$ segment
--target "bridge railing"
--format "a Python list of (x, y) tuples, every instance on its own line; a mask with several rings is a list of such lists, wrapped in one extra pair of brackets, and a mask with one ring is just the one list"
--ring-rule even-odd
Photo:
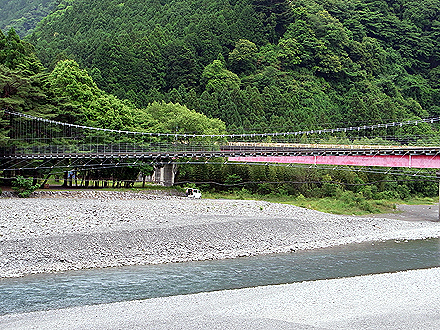
[(136, 154), (145, 153), (152, 153), (163, 154), (169, 152), (210, 152), (220, 150), (220, 145), (214, 144), (182, 144), (178, 143), (174, 144), (157, 143), (147, 144), (118, 143), (116, 144), (95, 144), (63, 145), (57, 145), (35, 146), (23, 148), (15, 148), (13, 153), (15, 156), (22, 155), (65, 155), (92, 154), (113, 155), (128, 154), (132, 153)]
[(216, 143), (209, 144), (205, 143), (179, 143), (147, 143), (143, 144), (129, 143), (93, 144), (81, 144), (33, 146), (24, 148), (17, 148), (11, 149), (11, 152), (2, 152), (3, 157), (17, 157), (38, 158), (43, 156), (47, 157), (74, 156), (92, 157), (96, 155), (103, 156), (116, 156), (134, 154), (138, 155), (143, 154), (147, 155), (154, 154), (163, 156), (167, 154), (186, 153), (190, 156), (196, 153), (214, 153), (220, 150), (222, 154), (230, 156), (236, 154), (261, 154), (278, 153), (282, 152), (292, 154), (300, 151), (303, 152), (309, 150), (326, 152), (326, 150), (345, 150), (348, 152), (351, 150), (376, 150), (379, 152), (385, 149), (390, 149), (397, 150), (401, 149), (410, 150), (423, 149), (428, 147), (402, 146), (360, 145), (310, 144), (280, 143), (264, 143), (232, 142), (220, 144)]

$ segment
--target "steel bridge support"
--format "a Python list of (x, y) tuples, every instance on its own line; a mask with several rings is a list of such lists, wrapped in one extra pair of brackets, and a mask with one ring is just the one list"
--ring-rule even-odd
[(436, 174), (438, 179), (439, 185), (439, 217), (437, 221), (440, 221), (440, 171), (437, 171)]

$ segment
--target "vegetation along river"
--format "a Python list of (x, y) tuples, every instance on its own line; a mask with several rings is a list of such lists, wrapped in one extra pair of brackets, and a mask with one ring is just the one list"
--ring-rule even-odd
[(216, 261), (193, 262), (74, 271), (60, 273), (32, 275), (19, 278), (6, 278), (0, 280), (0, 315), (54, 309), (76, 306), (116, 302), (221, 290), (334, 278), (435, 267), (440, 266), (440, 239), (427, 240), (391, 241), (357, 244), (285, 254), (276, 254)]

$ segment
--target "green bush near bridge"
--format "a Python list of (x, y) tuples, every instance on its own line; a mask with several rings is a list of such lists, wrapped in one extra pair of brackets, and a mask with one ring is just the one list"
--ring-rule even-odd
[(17, 176), (13, 182), (12, 187), (12, 189), (16, 192), (18, 196), (22, 198), (26, 198), (30, 196), (34, 191), (40, 187), (39, 183), (35, 184), (33, 178), (25, 178), (22, 176)]

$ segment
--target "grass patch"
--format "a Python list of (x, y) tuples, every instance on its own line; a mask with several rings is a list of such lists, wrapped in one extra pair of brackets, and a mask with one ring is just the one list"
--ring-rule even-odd
[(396, 212), (396, 203), (392, 201), (382, 200), (364, 200), (347, 202), (339, 199), (326, 197), (327, 198), (309, 198), (307, 199), (297, 198), (290, 203), (294, 205), (323, 212), (336, 214), (357, 215), (388, 213)]
[(362, 195), (350, 194), (343, 195), (339, 197), (311, 198), (307, 198), (301, 195), (299, 197), (285, 196), (263, 195), (251, 194), (246, 192), (234, 191), (235, 192), (215, 193), (204, 192), (202, 198), (219, 199), (261, 200), (270, 202), (288, 204), (328, 213), (344, 215), (362, 215), (388, 213), (392, 213), (397, 212), (397, 204), (422, 205), (420, 204), (429, 205), (439, 202), (437, 198), (431, 198), (427, 197), (423, 198), (418, 197), (402, 200), (397, 199), (389, 200), (382, 199), (378, 200), (364, 198)]
[(416, 205), (431, 205), (439, 202), (439, 201), (438, 197), (434, 198), (435, 197), (415, 197), (407, 199), (406, 199), (403, 201), (399, 202), (399, 204)]

